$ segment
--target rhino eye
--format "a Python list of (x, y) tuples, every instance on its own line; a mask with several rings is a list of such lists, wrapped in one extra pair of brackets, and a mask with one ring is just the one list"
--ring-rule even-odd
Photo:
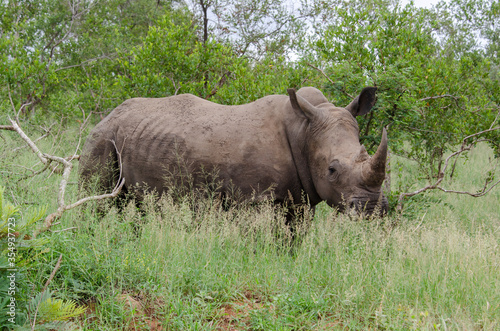
[(329, 169), (329, 174), (332, 175), (336, 172), (336, 169), (332, 166), (330, 166)]

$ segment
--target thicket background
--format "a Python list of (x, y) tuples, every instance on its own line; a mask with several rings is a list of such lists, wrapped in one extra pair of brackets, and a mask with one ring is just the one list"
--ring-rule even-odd
[[(47, 123), (51, 120), (70, 122), (83, 120), (92, 113), (94, 122), (129, 97), (162, 97), (182, 93), (191, 93), (222, 104), (242, 104), (269, 94), (286, 94), (286, 88), (312, 85), (324, 91), (332, 102), (344, 107), (366, 84), (378, 86), (378, 100), (375, 111), (361, 120), (362, 142), (370, 149), (377, 145), (382, 126), (389, 126), (390, 149), (422, 163), (422, 175), (431, 177), (441, 165), (443, 155), (448, 148), (457, 145), (465, 136), (494, 127), (498, 120), (500, 96), (499, 23), (500, 2), (492, 0), (456, 0), (440, 3), (431, 9), (417, 8), (411, 3), (404, 6), (397, 1), (345, 0), (287, 2), (268, 0), (262, 2), (205, 0), (189, 2), (140, 0), (1, 1), (0, 82), (0, 109), (3, 121), (16, 110), (21, 117)], [(498, 156), (498, 132), (489, 132), (480, 138), (488, 138)]]
[[(285, 94), (289, 87), (314, 86), (322, 90), (331, 102), (343, 107), (367, 85), (378, 86), (378, 96), (374, 111), (360, 120), (361, 142), (372, 152), (378, 144), (383, 126), (388, 128), (393, 176), (391, 203), (393, 208), (398, 195), (433, 183), (440, 178), (445, 158), (461, 146), (464, 138), (471, 136), (466, 142), (482, 141), (480, 162), (476, 156), (462, 158), (447, 169), (446, 178), (449, 182), (457, 175), (460, 184), (449, 187), (474, 192), (495, 181), (494, 165), (500, 153), (500, 121), (500, 2), (495, 0), (444, 0), (428, 10), (394, 0), (315, 0), (298, 2), (230, 0), (169, 1), (157, 0), (5, 0), (0, 2), (0, 125), (9, 125), (8, 118), (16, 119), (34, 139), (48, 132), (49, 142), (44, 143), (45, 151), (66, 156), (75, 152), (90, 128), (119, 104), (131, 97), (162, 97), (188, 92), (220, 104), (242, 104), (270, 94)], [(0, 173), (5, 199), (19, 206), (16, 216), (26, 222), (23, 232), (55, 205), (57, 186), (54, 173), (47, 181), (28, 176), (40, 168), (11, 133), (0, 131)], [(443, 325), (441, 313), (428, 317), (432, 304), (421, 309), (424, 317), (409, 318), (413, 324), (405, 324), (404, 319), (422, 307), (405, 298), (400, 315), (395, 300), (390, 315), (360, 318), (348, 304), (334, 308), (349, 313), (344, 316), (332, 315), (342, 328), (348, 316), (360, 327), (385, 325), (393, 328)], [(27, 302), (35, 299), (58, 257), (38, 257), (46, 247), (66, 253), (58, 240), (46, 234), (42, 241), (26, 241), (26, 266), (21, 298)], [(76, 294), (74, 285), (58, 296), (88, 304), (98, 302), (106, 314), (93, 329), (121, 327), (125, 320), (112, 321), (111, 314), (102, 304), (111, 301), (84, 287), (85, 294)], [(457, 313), (463, 326), (476, 328), (497, 326), (499, 303), (482, 299), (487, 310)], [(498, 246), (498, 207), (484, 217), (489, 221), (479, 226), (486, 232), (462, 231), (460, 226), (449, 233), (459, 240), (469, 240), (481, 252), (473, 238), (487, 236), (489, 244)], [(428, 205), (444, 203), (442, 197), (432, 195), (411, 200), (403, 216), (392, 216), (390, 223), (420, 222)], [(497, 247), (487, 258), (488, 273), (484, 274), (490, 285), (499, 283), (488, 278), (499, 268)], [(337, 228), (335, 240), (368, 235), (356, 226), (352, 228)], [(247, 286), (261, 301), (303, 310), (278, 299)], [(210, 302), (196, 285), (197, 291), (177, 293), (180, 303), (191, 295), (205, 303)], [(69, 279), (83, 280), (66, 269), (58, 284), (68, 286)], [(322, 225), (333, 217), (326, 208), (317, 218)], [(472, 301), (467, 301), (449, 304), (445, 315)], [(472, 170), (477, 171), (473, 186), (462, 182)], [(367, 298), (366, 315), (375, 314), (374, 300)], [(100, 278), (93, 286), (117, 289)], [(19, 317), (19, 324), (30, 325), (29, 314)], [(62, 221), (69, 227), (79, 216), (73, 215)], [(199, 328), (210, 328), (210, 318), (204, 317)], [(229, 295), (213, 299), (224, 307)], [(290, 258), (273, 251), (270, 256), (279, 260)], [(463, 212), (452, 216), (467, 219), (473, 215)], [(464, 171), (455, 173), (467, 160), (470, 165)], [(284, 321), (281, 328), (301, 328)], [(488, 199), (490, 205), (498, 202), (498, 194)], [(165, 328), (183, 328), (167, 322)], [(444, 245), (444, 251), (457, 249)], [(136, 239), (128, 238), (132, 248)], [(352, 287), (354, 295), (362, 290)], [(324, 305), (333, 307), (329, 298)], [(101, 245), (110, 245), (108, 237)], [(144, 290), (149, 297), (155, 291)], [(246, 242), (244, 251), (253, 245)], [(410, 229), (400, 225), (399, 231)], [(279, 313), (266, 308), (269, 314)], [(2, 237), (7, 230), (3, 224)], [(366, 242), (373, 243), (375, 236)]]

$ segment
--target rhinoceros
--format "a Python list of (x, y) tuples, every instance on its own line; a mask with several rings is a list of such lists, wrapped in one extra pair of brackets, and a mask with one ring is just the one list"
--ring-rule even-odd
[(120, 173), (125, 180), (124, 191), (139, 196), (153, 190), (160, 194), (167, 191), (170, 185), (183, 185), (183, 180), (167, 181), (166, 177), (173, 173), (189, 175), (195, 186), (207, 180), (203, 173), (216, 172), (220, 185), (216, 188), (220, 194), (229, 195), (236, 190), (245, 198), (269, 198), (278, 203), (303, 204), (306, 200), (312, 208), (323, 200), (342, 211), (349, 207), (368, 214), (378, 211), (385, 213), (388, 205), (381, 189), (384, 180), (387, 152), (387, 134), (384, 128), (381, 143), (372, 158), (359, 141), (359, 129), (355, 117), (367, 114), (374, 106), (376, 87), (367, 87), (345, 108), (337, 107), (328, 101), (321, 91), (313, 87), (304, 87), (299, 90), (288, 89), (289, 96), (281, 95), (267, 96), (248, 104), (234, 106), (220, 105), (189, 94), (158, 98), (135, 98), (125, 101), (115, 109), (92, 130), (84, 146), (80, 162), (80, 179), (84, 184), (94, 175), (98, 175), (99, 187), (103, 190), (112, 190)]

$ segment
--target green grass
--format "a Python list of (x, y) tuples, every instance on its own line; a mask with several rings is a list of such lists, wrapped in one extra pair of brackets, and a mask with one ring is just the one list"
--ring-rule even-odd
[[(94, 203), (66, 213), (53, 231), (77, 226), (76, 230), (42, 234), (50, 239), (47, 252), (38, 255), (23, 280), (27, 297), (41, 291), (61, 253), (64, 261), (49, 287), (57, 298), (77, 301), (78, 305), (87, 307), (87, 314), (74, 321), (85, 330), (159, 330), (159, 325), (165, 330), (323, 330), (339, 329), (440, 330), (494, 330), (500, 327), (500, 189), (496, 188), (487, 196), (479, 198), (432, 192), (408, 200), (403, 215), (392, 214), (386, 219), (363, 220), (339, 214), (325, 205), (319, 207), (307, 234), (290, 247), (282, 215), (268, 204), (240, 207), (224, 211), (213, 201), (196, 201), (196, 210), (188, 199), (178, 202), (168, 197), (147, 201), (142, 211), (130, 203), (120, 215), (113, 207), (103, 218), (96, 215)], [(25, 210), (46, 204), (49, 212), (55, 210), (59, 176), (45, 174), (18, 181), (24, 170), (19, 166), (32, 167), (37, 161), (27, 148), (13, 153), (12, 149), (22, 144), (13, 133), (2, 133), (5, 139), (0, 151), (1, 186), (7, 187), (5, 197)], [(481, 174), (486, 170), (492, 154), (487, 147), (481, 146), (474, 150), (468, 163), (458, 162), (455, 181), (448, 184), (450, 188), (475, 190), (483, 185)], [(417, 167), (409, 161), (393, 157), (393, 187), (417, 188), (424, 183), (418, 179)], [(42, 149), (55, 151), (60, 155), (71, 154), (78, 141), (70, 130), (54, 144), (49, 138), (39, 144)], [(68, 197), (76, 199), (76, 185), (70, 185)], [(130, 299), (141, 304), (131, 309)], [(75, 170), (71, 182), (78, 181)]]

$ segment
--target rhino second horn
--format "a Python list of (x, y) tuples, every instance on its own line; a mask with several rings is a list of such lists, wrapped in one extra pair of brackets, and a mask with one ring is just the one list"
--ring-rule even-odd
[(373, 156), (368, 162), (368, 167), (366, 167), (363, 173), (363, 177), (364, 181), (368, 183), (373, 184), (381, 185), (381, 184), (385, 178), (385, 172), (387, 156), (388, 146), (388, 142), (386, 129), (384, 128), (383, 130), (381, 142), (376, 152)]
[(363, 162), (367, 161), (370, 157), (364, 146), (365, 145), (362, 145), (360, 151), (355, 160), (357, 162)]

